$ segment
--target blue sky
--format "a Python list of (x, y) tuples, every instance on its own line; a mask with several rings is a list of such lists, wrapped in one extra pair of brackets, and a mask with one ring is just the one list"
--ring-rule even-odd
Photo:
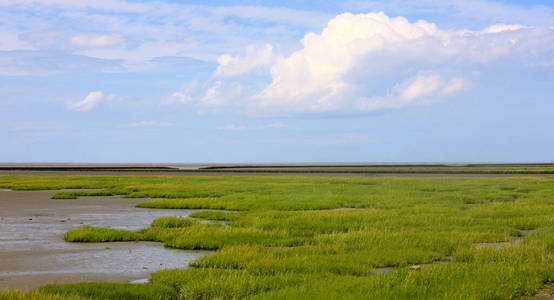
[(554, 4), (550, 1), (421, 0), (361, 1), (226, 1), (0, 0), (0, 161), (117, 162), (349, 162), (464, 161), (554, 161)]

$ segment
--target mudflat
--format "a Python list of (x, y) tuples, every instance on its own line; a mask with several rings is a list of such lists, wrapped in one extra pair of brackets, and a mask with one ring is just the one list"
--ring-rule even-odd
[(0, 289), (31, 289), (43, 284), (94, 281), (128, 282), (148, 278), (150, 273), (162, 269), (187, 267), (190, 262), (204, 255), (206, 251), (181, 250), (166, 248), (160, 243), (148, 242), (90, 243), (66, 243), (62, 237), (67, 230), (83, 225), (97, 226), (136, 230), (148, 226), (153, 219), (163, 216), (186, 216), (194, 210), (177, 210), (134, 208), (135, 204), (146, 199), (122, 198), (118, 196), (100, 197), (83, 197), (71, 200), (62, 200), (50, 199), (55, 191), (18, 191), (0, 190)]
[(385, 176), (404, 177), (441, 177), (446, 175), (450, 177), (495, 177), (518, 176), (554, 176), (554, 163), (430, 163), (273, 163), (258, 163), (254, 164), (240, 163), (196, 163), (192, 164), (182, 163), (4, 163), (0, 162), (0, 174), (77, 175), (149, 175), (222, 176), (235, 175), (258, 176), (271, 175), (326, 176), (345, 177), (360, 176), (381, 177)]

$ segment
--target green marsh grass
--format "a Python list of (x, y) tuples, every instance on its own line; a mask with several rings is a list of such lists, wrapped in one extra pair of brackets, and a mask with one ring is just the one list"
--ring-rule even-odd
[(237, 219), (240, 216), (236, 213), (231, 212), (211, 211), (200, 211), (192, 213), (189, 216), (193, 218), (203, 219), (207, 220), (216, 221), (225, 221), (229, 222)]
[(104, 228), (98, 228), (86, 226), (82, 226), (72, 229), (65, 233), (64, 239), (69, 242), (106, 242), (129, 241), (136, 241), (140, 239), (140, 234), (132, 231), (124, 230), (120, 229)]
[(89, 298), (86, 298), (74, 295), (50, 294), (40, 293), (36, 291), (30, 291), (8, 290), (0, 291), (0, 300), (86, 300)]
[(88, 299), (96, 299), (139, 300), (160, 300), (173, 299), (177, 298), (177, 294), (175, 290), (166, 285), (148, 284), (128, 284), (106, 283), (97, 283), (91, 282), (89, 283), (63, 284), (46, 285), (38, 288), (37, 291), (43, 294), (49, 294), (60, 295), (66, 297), (84, 296)]
[(101, 190), (99, 191), (64, 191), (56, 192), (52, 197), (52, 199), (76, 199), (80, 196), (113, 196), (114, 194), (113, 192), (105, 190)]
[[(16, 189), (85, 187), (100, 188), (125, 197), (147, 197), (156, 199), (140, 203), (136, 207), (185, 209), (213, 209), (234, 211), (199, 211), (190, 215), (192, 219), (173, 217), (158, 218), (148, 227), (136, 232), (104, 228), (78, 227), (67, 232), (65, 240), (85, 242), (136, 240), (158, 241), (167, 246), (182, 249), (204, 249), (217, 251), (192, 263), (189, 269), (167, 270), (152, 273), (149, 288), (161, 291), (176, 299), (487, 299), (525, 299), (535, 293), (546, 283), (554, 280), (554, 177), (391, 178), (281, 176), (277, 177), (219, 176), (58, 176), (0, 175), (0, 187)], [(53, 285), (51, 291), (58, 294), (71, 290), (71, 294), (90, 297), (89, 288), (76, 285)], [(387, 267), (395, 271), (376, 275), (374, 270)], [(207, 222), (201, 220), (224, 221), (227, 225)]]
[(168, 217), (161, 217), (156, 219), (151, 223), (151, 227), (154, 228), (178, 228), (192, 226), (192, 225), (198, 223), (193, 220), (182, 217), (166, 216)]

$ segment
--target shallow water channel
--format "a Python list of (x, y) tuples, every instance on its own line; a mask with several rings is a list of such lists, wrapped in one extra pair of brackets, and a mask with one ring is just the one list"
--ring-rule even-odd
[(152, 272), (167, 268), (185, 268), (192, 261), (210, 252), (204, 251), (194, 251), (165, 248), (161, 243), (149, 242), (85, 243), (68, 243), (63, 240), (64, 233), (71, 228), (83, 225), (137, 230), (149, 226), (153, 219), (163, 216), (186, 216), (196, 210), (176, 210), (135, 208), (134, 204), (148, 199), (130, 199), (117, 196), (83, 197), (76, 199), (49, 199), (57, 191), (18, 191), (0, 190), (0, 289), (29, 289), (43, 284), (90, 281), (143, 282)]

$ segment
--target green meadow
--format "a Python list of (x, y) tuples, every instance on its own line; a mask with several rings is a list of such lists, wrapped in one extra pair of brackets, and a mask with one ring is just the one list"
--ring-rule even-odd
[(193, 262), (188, 269), (166, 270), (152, 273), (150, 283), (140, 285), (105, 283), (58, 284), (44, 286), (31, 293), (0, 292), (0, 298), (29, 299), (33, 297), (87, 299), (528, 299), (554, 279), (554, 177), (543, 176), (521, 177), (379, 177), (251, 176), (200, 176), (0, 175), (0, 187), (16, 190), (65, 189), (102, 189), (95, 191), (59, 191), (53, 198), (73, 199), (83, 196), (119, 195), (135, 198), (150, 198), (136, 206), (147, 208), (200, 209), (188, 218), (164, 217), (154, 220), (150, 227), (135, 231), (104, 228), (78, 227), (66, 232), (65, 239), (69, 242), (156, 241), (173, 248), (216, 250), (211, 254)]

